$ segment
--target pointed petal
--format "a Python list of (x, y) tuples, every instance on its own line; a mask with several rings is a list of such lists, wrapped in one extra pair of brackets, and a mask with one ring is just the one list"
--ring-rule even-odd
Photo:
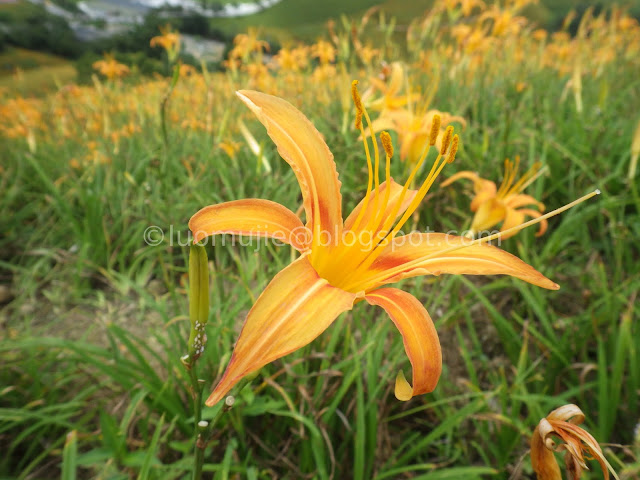
[(475, 182), (479, 177), (477, 173), (470, 171), (460, 171), (451, 176), (445, 180), (441, 182), (440, 186), (443, 187), (449, 186), (452, 183), (460, 179), (467, 179), (471, 180)]
[(515, 195), (511, 195), (505, 198), (505, 205), (512, 208), (517, 208), (529, 205), (533, 205), (537, 206), (542, 213), (545, 209), (544, 204), (540, 202), (533, 197), (529, 195), (523, 194), (517, 194)]
[(281, 156), (292, 167), (301, 187), (307, 219), (307, 225), (313, 232), (315, 228), (332, 232), (337, 228), (339, 234), (342, 227), (340, 184), (333, 156), (320, 133), (305, 116), (288, 102), (277, 97), (254, 91), (243, 90), (236, 93), (252, 111), (266, 128), (268, 134), (274, 142)]
[(474, 184), (474, 191), (475, 195), (471, 203), (470, 209), (474, 212), (478, 210), (479, 206), (483, 203), (495, 197), (497, 193), (497, 188), (495, 182), (481, 178), (477, 173), (469, 171), (462, 171), (453, 175), (440, 184), (443, 188), (462, 178), (472, 180)]
[(241, 378), (271, 362), (308, 344), (317, 337), (336, 319), (339, 314), (352, 308), (356, 295), (332, 286), (325, 280), (319, 277), (306, 256), (302, 256), (276, 275), (258, 299), (248, 314), (230, 361), (222, 378), (206, 402), (207, 406), (212, 406), (225, 396), (229, 391)]
[[(529, 209), (520, 209), (519, 211), (531, 217), (536, 218), (540, 217), (542, 214), (539, 212), (535, 210)], [(548, 222), (545, 218), (540, 222), (540, 226), (538, 231), (535, 236), (540, 236), (544, 234), (546, 231), (548, 227)]]
[[(397, 203), (400, 199), (403, 189), (403, 185), (398, 184), (391, 177), (390, 184), (389, 199), (380, 223), (384, 225), (384, 221), (393, 213)], [(364, 227), (373, 215), (380, 213), (376, 210), (375, 193), (375, 189), (369, 196), (369, 201), (365, 212), (360, 222), (360, 226)], [(354, 209), (346, 220), (344, 227), (345, 231), (350, 230), (353, 226), (360, 212), (364, 206), (365, 199), (363, 199)], [(402, 215), (417, 193), (417, 190), (407, 189), (402, 203), (396, 214), (396, 218)], [(379, 208), (382, 208), (382, 203), (386, 195), (387, 182), (383, 182), (380, 186), (379, 197)], [(375, 230), (374, 234), (380, 230)]]
[[(397, 128), (396, 122), (389, 116), (384, 113), (379, 116), (379, 117), (372, 121), (372, 127), (375, 133), (385, 130), (396, 130)], [(364, 134), (368, 137), (369, 136), (368, 129), (366, 129)]]
[(189, 222), (189, 226), (194, 236), (194, 242), (198, 243), (207, 236), (226, 233), (273, 238), (291, 245), (299, 251), (306, 250), (311, 240), (311, 235), (296, 215), (281, 204), (267, 200), (257, 199), (245, 199), (208, 206), (202, 209), (192, 216)]
[(368, 293), (365, 297), (369, 304), (381, 306), (388, 314), (402, 335), (405, 348), (413, 369), (413, 385), (411, 389), (401, 373), (396, 380), (396, 395), (399, 400), (408, 400), (413, 396), (434, 391), (442, 370), (442, 354), (439, 339), (432, 320), (423, 305), (412, 295), (396, 288), (384, 288)]
[(442, 273), (474, 275), (509, 275), (546, 289), (556, 290), (560, 287), (535, 269), (510, 253), (493, 246), (484, 244), (475, 244), (453, 250), (453, 248), (471, 244), (471, 239), (440, 233), (413, 233), (408, 235), (396, 237), (393, 241), (373, 264), (366, 276), (380, 280), (379, 285), (395, 282), (405, 278), (422, 275), (438, 275)]

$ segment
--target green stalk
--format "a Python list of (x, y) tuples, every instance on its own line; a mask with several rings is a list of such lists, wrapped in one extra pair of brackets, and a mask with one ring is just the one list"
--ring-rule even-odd
[(206, 334), (205, 329), (209, 314), (209, 283), (208, 260), (205, 248), (201, 245), (193, 245), (190, 247), (189, 264), (189, 313), (191, 325), (190, 334), (188, 342), (188, 354), (182, 358), (183, 363), (189, 372), (193, 399), (194, 421), (194, 457), (193, 480), (200, 480), (202, 476), (202, 471), (204, 460), (204, 452), (209, 436), (203, 437), (203, 430), (209, 431), (209, 424), (204, 427), (200, 425), (202, 417), (202, 396), (204, 381), (197, 378), (196, 362), (204, 350), (206, 343)]

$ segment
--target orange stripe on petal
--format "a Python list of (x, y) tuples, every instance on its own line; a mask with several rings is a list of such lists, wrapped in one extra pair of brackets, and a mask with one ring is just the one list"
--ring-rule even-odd
[(484, 244), (476, 244), (451, 251), (452, 247), (470, 244), (472, 239), (439, 233), (413, 233), (408, 235), (396, 237), (369, 269), (367, 276), (383, 279), (385, 272), (389, 272), (389, 276), (379, 282), (379, 285), (395, 282), (405, 278), (423, 275), (439, 275), (443, 273), (474, 275), (509, 275), (541, 287), (554, 290), (560, 289), (558, 285), (550, 280), (535, 269), (515, 256), (496, 247)]
[(273, 238), (288, 244), (300, 251), (306, 250), (311, 241), (311, 233), (303, 225), (299, 218), (292, 212), (280, 204), (272, 201), (259, 199), (245, 199), (208, 206), (202, 209), (192, 216), (189, 222), (189, 226), (194, 236), (194, 242), (198, 243), (207, 236), (226, 233)]
[(408, 400), (413, 396), (434, 391), (442, 370), (442, 354), (439, 339), (434, 324), (424, 306), (412, 295), (396, 288), (382, 288), (364, 296), (368, 303), (382, 307), (388, 314), (402, 335), (405, 348), (413, 369), (413, 386), (410, 391), (403, 375), (399, 375), (396, 384), (396, 395), (399, 400)]
[(277, 97), (254, 91), (243, 90), (236, 93), (240, 98), (252, 111), (267, 129), (267, 133), (276, 145), (281, 156), (292, 167), (301, 187), (307, 219), (307, 226), (313, 231), (317, 228), (331, 232), (341, 233), (342, 223), (340, 184), (333, 156), (320, 133), (302, 113), (288, 102)]
[(212, 406), (224, 397), (235, 384), (248, 374), (261, 368), (265, 365), (308, 344), (316, 338), (336, 319), (339, 314), (352, 308), (356, 295), (332, 286), (318, 275), (311, 265), (307, 256), (303, 256), (278, 273), (262, 293), (248, 314), (230, 361), (222, 378), (206, 402), (207, 406)]

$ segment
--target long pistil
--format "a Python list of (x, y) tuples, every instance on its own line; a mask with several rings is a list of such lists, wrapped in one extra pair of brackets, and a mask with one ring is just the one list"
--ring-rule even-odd
[(450, 248), (442, 250), (403, 264), (395, 268), (387, 270), (369, 278), (364, 282), (358, 286), (361, 290), (366, 291), (375, 288), (381, 284), (386, 280), (413, 268), (428, 266), (429, 260), (438, 259), (449, 253), (467, 248), (471, 246), (488, 242), (500, 238), (504, 235), (514, 233), (561, 213), (601, 193), (600, 190), (596, 190), (573, 201), (566, 205), (539, 217), (528, 221), (506, 230), (486, 237), (482, 237), (464, 244), (453, 246)]

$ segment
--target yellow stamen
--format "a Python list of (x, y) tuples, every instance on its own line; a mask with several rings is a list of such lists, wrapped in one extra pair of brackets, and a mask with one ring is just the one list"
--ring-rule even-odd
[(523, 191), (532, 183), (538, 178), (542, 175), (546, 173), (548, 170), (548, 166), (545, 165), (545, 166), (536, 171), (530, 178), (519, 187), (519, 192)]
[(536, 161), (529, 171), (528, 171), (506, 192), (505, 196), (506, 196), (523, 191), (533, 180), (530, 180), (538, 177), (537, 173), (540, 171), (541, 163)]
[(457, 134), (453, 137), (450, 150), (446, 160), (447, 163), (451, 163), (455, 160), (455, 156), (457, 152), (459, 143), (459, 138)]
[(435, 114), (433, 118), (430, 133), (429, 140), (429, 144), (430, 146), (434, 146), (437, 140), (438, 135), (440, 130), (441, 123), (441, 119), (440, 115)]
[[(442, 154), (439, 154), (434, 163), (427, 177), (418, 191), (416, 195), (396, 225), (385, 237), (365, 258), (363, 262), (359, 264), (345, 280), (345, 284), (344, 289), (351, 291), (358, 285), (358, 281), (393, 239), (418, 207), (426, 195), (433, 183), (447, 163), (446, 161), (439, 162), (442, 158)], [(400, 199), (396, 204), (393, 214), (388, 217), (383, 231), (387, 230), (393, 222), (403, 199), (402, 194)], [(411, 177), (405, 185), (405, 189), (411, 180)]]
[(388, 132), (386, 131), (382, 131), (380, 135), (381, 142), (385, 151), (386, 155), (390, 158), (393, 157), (393, 152), (394, 154), (391, 138)]
[(373, 170), (372, 163), (369, 151), (368, 144), (363, 127), (360, 124), (360, 130), (363, 141), (366, 156), (367, 160), (368, 174), (368, 183), (363, 206), (356, 219), (351, 229), (353, 231), (357, 230), (362, 219), (368, 207), (369, 202), (369, 198), (372, 191), (373, 175)]
[(497, 197), (501, 197), (507, 183), (508, 182), (511, 175), (511, 161), (507, 158), (504, 162), (504, 173), (502, 182), (496, 193)]
[(440, 152), (441, 155), (444, 155), (447, 151), (449, 147), (449, 146), (453, 132), (453, 128), (452, 126), (448, 126), (443, 137)]
[(390, 175), (390, 164), (394, 151), (390, 135), (384, 130), (380, 135), (381, 141), (385, 150), (386, 156), (386, 161), (385, 176), (386, 186), (385, 197), (382, 206), (377, 212), (375, 221), (373, 225), (375, 230), (377, 230), (384, 216), (389, 201), (391, 188)]
[(505, 160), (505, 175), (502, 183), (497, 193), (497, 197), (504, 197), (510, 189), (514, 181), (518, 171), (520, 162), (520, 157), (516, 155), (515, 162), (508, 161), (509, 159)]
[[(368, 207), (373, 185), (373, 166), (369, 151), (368, 143), (362, 123), (360, 121), (360, 130), (364, 146), (367, 159), (368, 173), (368, 184), (363, 206), (357, 217), (351, 230), (353, 231), (357, 230)], [(378, 175), (379, 155), (378, 150), (370, 120), (362, 102), (357, 87), (359, 81), (355, 80), (352, 83), (352, 97), (357, 111), (360, 115), (360, 119), (364, 115), (367, 120), (373, 141), (375, 152), (375, 158), (376, 164), (375, 168), (376, 192), (376, 201), (377, 199), (379, 182)]]
[(355, 106), (356, 110), (356, 114), (355, 127), (358, 131), (362, 129), (362, 119), (364, 108), (362, 103), (361, 98), (357, 89), (358, 81), (353, 79), (351, 90), (352, 96)]

